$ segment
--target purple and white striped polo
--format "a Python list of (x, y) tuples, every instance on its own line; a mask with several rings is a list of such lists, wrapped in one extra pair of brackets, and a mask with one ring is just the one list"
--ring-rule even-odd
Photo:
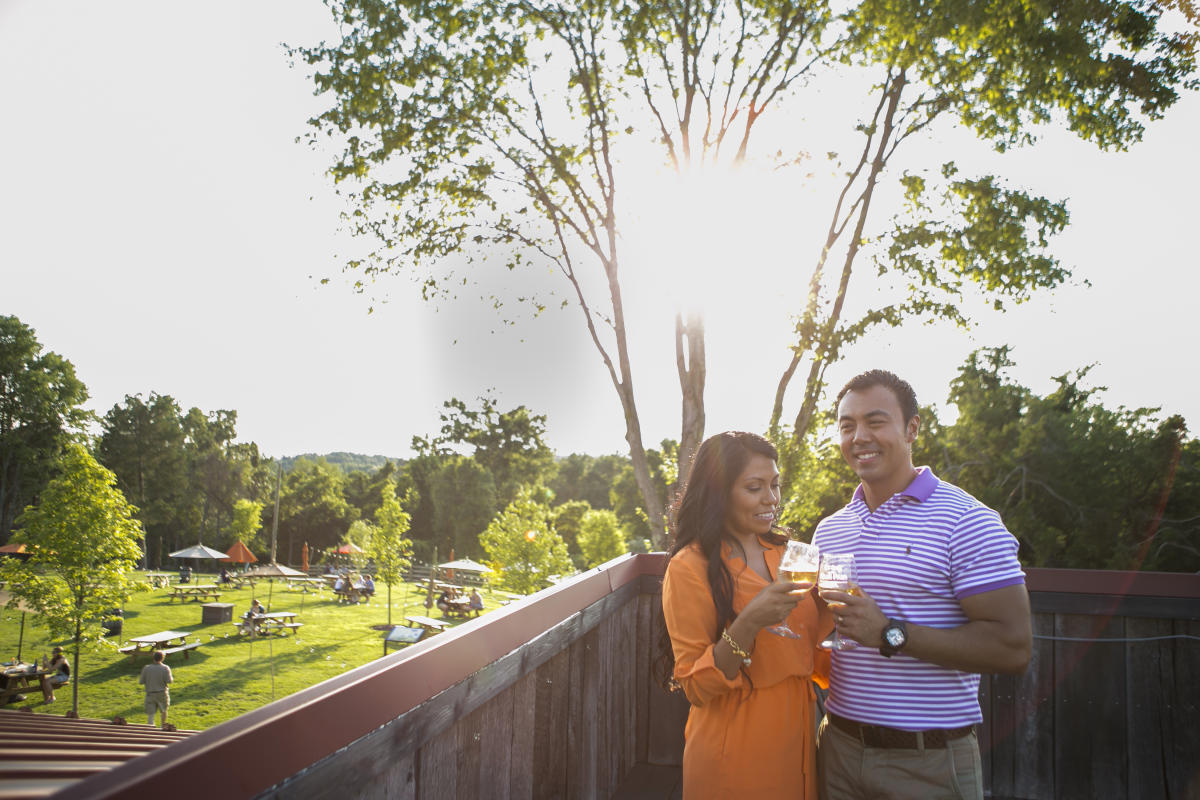
[[(820, 522), (813, 537), (822, 554), (853, 552), (860, 584), (886, 616), (929, 627), (952, 628), (968, 622), (958, 602), (963, 597), (1024, 583), (1024, 574), (1017, 558), (1017, 541), (1001, 522), (998, 514), (956, 486), (939, 480), (928, 467), (922, 467), (910, 485), (870, 513), (860, 485), (849, 504)], [(828, 709), (851, 720), (909, 730), (948, 729), (978, 723), (983, 719), (978, 701), (979, 675), (946, 668), (901, 654), (885, 659), (874, 646), (834, 651)]]

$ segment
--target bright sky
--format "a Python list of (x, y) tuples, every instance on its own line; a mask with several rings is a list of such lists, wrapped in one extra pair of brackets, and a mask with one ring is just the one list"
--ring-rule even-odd
[[(333, 35), (328, 13), (317, 0), (216, 0), (205, 4), (0, 1), (0, 308), (33, 327), (44, 346), (71, 359), (101, 414), (128, 394), (169, 393), (185, 407), (236, 409), (239, 435), (272, 456), (337, 450), (408, 456), (411, 436), (435, 433), (441, 402), (453, 395), (468, 400), (492, 388), (504, 409), (522, 403), (549, 417), (549, 442), (557, 452), (627, 452), (618, 400), (574, 306), (505, 328), (484, 304), (466, 301), (438, 308), (420, 302), (413, 286), (400, 280), (382, 288), (391, 299), (368, 316), (368, 299), (351, 292), (337, 257), (351, 246), (338, 231), (340, 204), (323, 172), (331, 158), (294, 141), (320, 106), (302, 65), (291, 67), (280, 43), (305, 44)], [(1068, 197), (1073, 223), (1053, 251), (1092, 285), (1066, 287), (1005, 315), (988, 314), (970, 335), (939, 325), (877, 335), (859, 345), (829, 376), (835, 385), (861, 369), (884, 365), (911, 378), (922, 400), (944, 406), (948, 382), (970, 349), (1006, 343), (1013, 345), (1017, 379), (1043, 393), (1053, 376), (1095, 362), (1090, 383), (1106, 386), (1109, 405), (1160, 406), (1200, 426), (1200, 402), (1193, 355), (1200, 262), (1194, 242), (1198, 215), (1200, 98), (1188, 96), (1129, 154), (1105, 154), (1057, 133), (1033, 150), (993, 161), (992, 169), (1053, 198)], [(723, 307), (709, 319), (708, 431), (764, 428), (776, 382), (787, 361), (785, 311), (802, 303), (799, 288), (823, 217), (804, 230), (807, 213), (788, 210), (768, 226), (782, 234), (771, 257), (748, 249), (737, 233), (755, 220), (734, 218), (704, 246), (749, 262), (719, 273)], [(630, 285), (635, 377), (646, 445), (678, 435), (679, 397), (664, 279), (645, 268)], [(629, 250), (651, 264), (675, 242), (652, 244), (632, 235)], [(988, 162), (970, 142), (942, 140), (929, 145), (945, 152)], [(651, 215), (657, 196), (647, 192), (630, 203)]]

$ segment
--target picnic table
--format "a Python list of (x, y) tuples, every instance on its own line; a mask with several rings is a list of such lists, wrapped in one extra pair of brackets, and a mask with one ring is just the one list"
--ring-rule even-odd
[(179, 598), (181, 602), (189, 599), (198, 601), (210, 598), (214, 601), (219, 601), (221, 592), (216, 584), (198, 584), (196, 585), (177, 585), (168, 596), (169, 602)]
[(306, 592), (312, 591), (327, 584), (322, 578), (306, 577), (297, 577), (289, 580), (288, 585), (290, 589)]
[(409, 622), (422, 628), (433, 634), (443, 631), (450, 626), (444, 621), (420, 615), (408, 615), (404, 618)]
[(340, 590), (335, 588), (333, 592), (338, 598), (340, 602), (346, 602), (356, 604), (361, 600), (369, 599), (370, 595), (365, 589), (365, 584), (360, 581)]
[(239, 634), (248, 633), (252, 638), (277, 633), (284, 636), (289, 630), (296, 634), (303, 623), (293, 621), (299, 615), (295, 612), (271, 612), (263, 614), (258, 614), (249, 618), (251, 625), (246, 624), (247, 620), (231, 623), (237, 627)]
[(52, 674), (57, 670), (42, 670), (36, 664), (22, 663), (10, 663), (4, 667), (3, 675), (0, 679), (0, 706), (19, 701), (26, 692), (42, 691), (42, 685), (46, 677)]
[(438, 602), (444, 602), (447, 606), (443, 611), (443, 616), (448, 617), (468, 618), (471, 614), (470, 601), (470, 597), (447, 598)]
[(169, 588), (170, 584), (170, 579), (174, 576), (170, 573), (165, 573), (159, 572), (157, 573), (147, 573), (145, 576), (148, 582), (155, 588)]
[(185, 638), (192, 633), (181, 631), (170, 630), (137, 637), (131, 637), (125, 646), (118, 648), (118, 652), (131, 655), (131, 660), (136, 660), (136, 655), (144, 649), (148, 652), (161, 649), (167, 655), (183, 651), (185, 659), (190, 655), (190, 651), (199, 647), (201, 643), (197, 641), (189, 643)]

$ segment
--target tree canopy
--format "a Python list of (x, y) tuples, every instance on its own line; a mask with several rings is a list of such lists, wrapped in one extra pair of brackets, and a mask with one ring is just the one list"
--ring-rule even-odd
[(52, 635), (74, 642), (73, 709), (78, 712), (79, 651), (83, 643), (103, 637), (102, 624), (115, 609), (120, 609), (131, 593), (143, 587), (135, 573), (143, 530), (134, 516), (134, 510), (116, 486), (115, 475), (100, 465), (80, 443), (67, 444), (57, 465), (59, 474), (46, 485), (37, 505), (28, 507), (17, 520), (20, 528), (13, 538), (28, 545), (29, 559), (23, 563), (8, 560), (0, 566), (0, 580), (5, 581), (12, 596), (10, 606), (21, 600), (35, 612), (34, 622), (48, 628)]
[(550, 577), (568, 574), (572, 568), (566, 545), (551, 525), (551, 509), (528, 489), (521, 489), (515, 499), (499, 514), (494, 518), (480, 537), (480, 543), (487, 555), (487, 561), (496, 572), (499, 584), (512, 591), (527, 594), (548, 586)]
[(53, 473), (54, 466), (66, 442), (81, 439), (85, 425), (92, 415), (81, 407), (88, 397), (84, 384), (77, 378), (72, 363), (54, 352), (44, 352), (32, 329), (13, 316), (0, 316), (0, 543), (7, 542), (16, 518), (26, 506), (35, 501)]
[[(560, 276), (559, 302), (575, 304), (619, 399), (643, 515), (653, 535), (663, 534), (666, 497), (655, 485), (642, 435), (626, 326), (625, 209), (640, 166), (634, 154), (649, 152), (678, 172), (733, 167), (772, 156), (754, 149), (766, 125), (774, 125), (783, 165), (803, 161), (811, 137), (791, 112), (821, 92), (825, 80), (858, 80), (864, 89), (845, 108), (845, 154), (830, 154), (841, 181), (828, 197), (827, 232), (806, 270), (807, 295), (794, 298), (795, 339), (777, 384), (768, 429), (800, 451), (824, 392), (826, 370), (871, 328), (917, 318), (970, 322), (969, 293), (1000, 309), (1070, 277), (1048, 246), (1068, 220), (1065, 204), (1030, 194), (994, 175), (965, 173), (963, 165), (904, 160), (905, 145), (943, 126), (964, 126), (1002, 151), (1035, 141), (1040, 124), (1057, 123), (1103, 148), (1126, 148), (1187, 89), (1195, 86), (1196, 15), (1190, 0), (1165, 5), (1127, 0), (1075, 0), (1065, 5), (992, 0), (983, 5), (956, 0), (859, 0), (850, 4), (701, 0), (661, 3), (603, 0), (566, 4), (530, 0), (442, 3), (327, 0), (341, 32), (339, 40), (295, 51), (313, 67), (315, 84), (332, 105), (313, 120), (315, 141), (331, 135), (342, 150), (329, 171), (347, 198), (351, 229), (378, 245), (346, 266), (362, 272), (357, 287), (388, 273), (410, 272), (427, 298), (450, 298), (488, 260), (513, 270), (532, 265)], [(703, 433), (706, 370), (703, 319), (675, 313), (675, 348), (682, 403), (676, 476), (682, 480)], [(863, 255), (872, 265), (882, 301), (847, 302)], [(783, 415), (793, 375), (804, 374), (798, 410), (789, 422)], [(874, 219), (889, 196), (907, 207), (891, 220)], [(537, 314), (550, 304), (549, 292), (518, 297)], [(509, 315), (505, 299), (495, 292), (492, 303)]]

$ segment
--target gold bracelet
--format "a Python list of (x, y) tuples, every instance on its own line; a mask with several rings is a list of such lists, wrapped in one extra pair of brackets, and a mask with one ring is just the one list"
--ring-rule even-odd
[(726, 629), (722, 634), (722, 638), (730, 647), (734, 654), (741, 658), (744, 665), (748, 667), (751, 663), (751, 658), (750, 653), (741, 647), (730, 635)]

